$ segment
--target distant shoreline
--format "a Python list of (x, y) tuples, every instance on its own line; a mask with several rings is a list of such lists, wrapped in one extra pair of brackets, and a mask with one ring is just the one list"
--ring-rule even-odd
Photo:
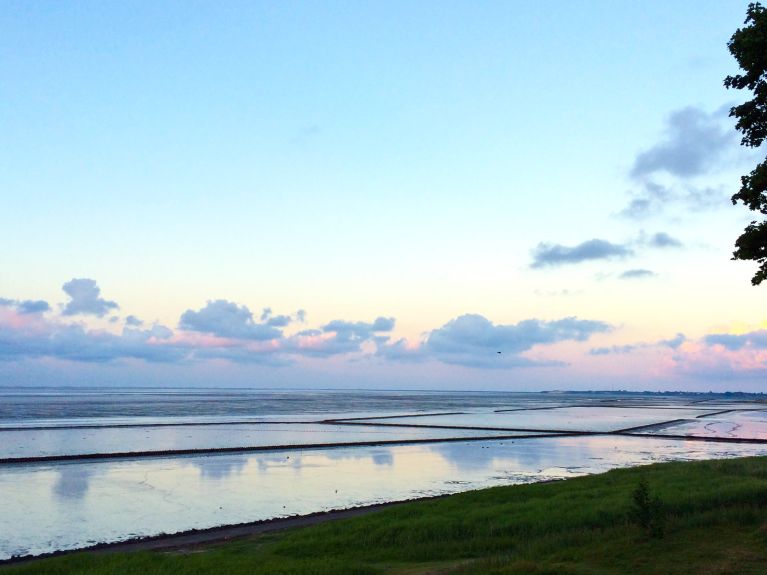
[(45, 391), (49, 390), (84, 391), (106, 393), (138, 393), (150, 391), (158, 391), (177, 392), (181, 391), (192, 392), (214, 391), (218, 392), (257, 393), (303, 392), (307, 393), (326, 392), (374, 394), (399, 393), (418, 393), (442, 395), (458, 394), (469, 395), (515, 394), (536, 395), (602, 395), (625, 396), (699, 396), (712, 399), (732, 399), (755, 398), (767, 401), (767, 392), (725, 391), (661, 390), (657, 391), (645, 390), (565, 390), (561, 389), (531, 390), (479, 389), (441, 389), (419, 388), (297, 388), (291, 387), (279, 388), (267, 387), (257, 388), (244, 386), (240, 387), (194, 386), (120, 386), (108, 387), (73, 385), (47, 386), (8, 384), (0, 382), (0, 392), (11, 391)]

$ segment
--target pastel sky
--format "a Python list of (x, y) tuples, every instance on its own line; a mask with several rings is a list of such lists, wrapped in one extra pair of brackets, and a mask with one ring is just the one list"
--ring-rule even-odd
[(0, 15), (0, 385), (164, 385), (472, 389), (663, 389), (767, 391), (767, 320), (763, 290), (749, 285), (755, 266), (730, 260), (734, 240), (753, 214), (728, 199), (765, 151), (741, 148), (727, 109), (749, 96), (724, 90), (723, 77), (738, 70), (725, 45), (745, 16), (747, 1), (433, 2), (31, 2), (3, 1)]

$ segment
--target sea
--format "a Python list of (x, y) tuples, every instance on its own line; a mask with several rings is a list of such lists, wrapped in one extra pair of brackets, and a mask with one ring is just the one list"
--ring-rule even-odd
[(759, 396), (722, 396), (710, 394), (550, 393), (329, 390), (22, 388), (0, 388), (0, 561), (147, 537), (454, 493), (494, 486), (558, 480), (654, 462), (767, 455), (767, 402)]

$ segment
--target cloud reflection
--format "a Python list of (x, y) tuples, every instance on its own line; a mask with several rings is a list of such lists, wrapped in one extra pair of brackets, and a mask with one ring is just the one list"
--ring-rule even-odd
[(248, 461), (247, 456), (210, 456), (193, 460), (193, 465), (199, 469), (201, 478), (204, 479), (218, 480), (226, 478), (232, 475), (236, 475), (241, 474)]
[(82, 500), (87, 494), (89, 489), (90, 481), (94, 471), (92, 467), (88, 465), (70, 464), (62, 464), (57, 467), (58, 477), (52, 487), (52, 492), (56, 499), (63, 500)]

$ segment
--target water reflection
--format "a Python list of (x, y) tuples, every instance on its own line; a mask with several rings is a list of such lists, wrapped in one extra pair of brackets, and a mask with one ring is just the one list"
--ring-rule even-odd
[(646, 430), (646, 434), (650, 435), (658, 433), (670, 433), (682, 435), (704, 437), (733, 438), (767, 439), (767, 412), (759, 411), (747, 411), (743, 412), (730, 412), (714, 416), (689, 420), (659, 429)]
[(199, 468), (201, 479), (206, 480), (217, 480), (225, 478), (233, 474), (240, 474), (248, 462), (248, 456), (219, 456), (215, 457), (206, 457), (197, 459), (193, 461), (193, 465)]
[(697, 459), (743, 455), (767, 454), (767, 446), (673, 441), (658, 438), (592, 436), (360, 448), (317, 449), (240, 455), (141, 459), (38, 466), (0, 467), (0, 491), (3, 495), (3, 512), (0, 516), (0, 558), (7, 558), (11, 552), (40, 553), (81, 546), (87, 541), (111, 541), (136, 536), (208, 527), (466, 490), (470, 489), (606, 471), (611, 468), (670, 459)]
[(254, 457), (258, 470), (264, 474), (275, 468), (290, 468), (299, 472), (304, 465), (302, 462), (302, 456), (301, 452), (289, 452), (291, 453), (280, 452), (279, 455), (267, 455)]
[(64, 500), (82, 500), (88, 492), (90, 479), (95, 470), (92, 466), (73, 464), (64, 464), (58, 467), (58, 477), (52, 488), (52, 492), (57, 499)]
[[(429, 449), (438, 454), (446, 460), (456, 469), (469, 471), (491, 467), (498, 456), (497, 448), (513, 444), (513, 441), (505, 440), (506, 441), (462, 443), (455, 442), (436, 444)], [(525, 458), (534, 463), (539, 457), (539, 450), (521, 450)]]
[(563, 407), (551, 410), (524, 410), (508, 412), (481, 412), (411, 417), (402, 417), (395, 420), (385, 420), (378, 418), (362, 420), (369, 422), (388, 422), (395, 421), (401, 424), (419, 424), (492, 428), (587, 431), (611, 431), (659, 423), (682, 418), (691, 418), (712, 412), (712, 410), (698, 409), (687, 407), (662, 408), (646, 407)]
[(394, 459), (392, 454), (390, 450), (386, 449), (379, 449), (372, 452), (372, 460), (375, 465), (380, 466), (392, 466), (394, 463)]
[(242, 425), (197, 425), (170, 427), (149, 427), (74, 429), (7, 430), (2, 432), (0, 443), (0, 458), (73, 455), (91, 453), (116, 453), (192, 449), (325, 444), (410, 440), (417, 439), (498, 435), (497, 431), (410, 428), (406, 427), (354, 426), (310, 424), (246, 424)]

